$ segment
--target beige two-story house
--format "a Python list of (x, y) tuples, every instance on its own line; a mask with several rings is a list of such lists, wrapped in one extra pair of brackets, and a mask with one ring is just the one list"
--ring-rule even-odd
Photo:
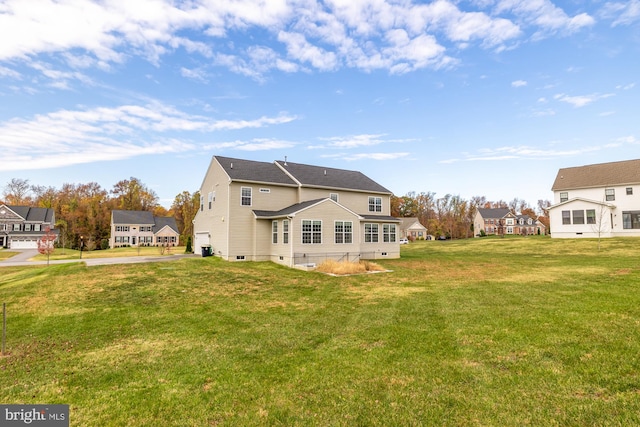
[(289, 266), (318, 264), (327, 259), (349, 260), (391, 258), (399, 258), (399, 220), (390, 215), (390, 191), (360, 172), (280, 161), (270, 163), (214, 156), (200, 186), (201, 206), (194, 220), (194, 249), (197, 253), (204, 246), (211, 246), (213, 254), (229, 261), (272, 261)]
[(111, 248), (127, 246), (177, 246), (179, 243), (179, 233), (175, 218), (171, 217), (160, 217), (154, 216), (152, 212), (147, 211), (113, 210), (111, 216), (111, 228), (109, 242)]

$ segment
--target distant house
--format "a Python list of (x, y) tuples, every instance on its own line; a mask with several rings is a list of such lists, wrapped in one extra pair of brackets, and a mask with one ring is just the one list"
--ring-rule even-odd
[(605, 163), (559, 169), (552, 188), (554, 195), (554, 204), (548, 208), (552, 238), (610, 237), (621, 236), (640, 236), (640, 159)]
[(211, 246), (214, 255), (230, 261), (271, 261), (289, 266), (317, 264), (327, 259), (348, 260), (388, 258), (398, 258), (400, 254), (399, 220), (390, 215), (390, 191), (360, 172), (281, 161), (270, 163), (214, 156), (200, 188), (201, 204), (194, 221), (194, 248), (197, 253), (202, 247)]
[(23, 206), (12, 206), (0, 204), (0, 247), (15, 249), (38, 249), (38, 241), (45, 233), (47, 228), (51, 229), (55, 234), (58, 231), (54, 230), (55, 222), (55, 215), (53, 209)]
[(412, 240), (419, 240), (427, 238), (427, 228), (422, 225), (417, 218), (400, 218), (400, 238), (406, 238)]
[(481, 236), (483, 231), (485, 235), (521, 235), (546, 234), (546, 227), (539, 221), (527, 215), (515, 215), (509, 209), (503, 208), (478, 208), (474, 220), (474, 233), (476, 237)]
[(148, 211), (113, 210), (111, 216), (111, 229), (109, 243), (111, 248), (126, 246), (176, 246), (179, 241), (179, 231), (174, 217), (157, 217)]

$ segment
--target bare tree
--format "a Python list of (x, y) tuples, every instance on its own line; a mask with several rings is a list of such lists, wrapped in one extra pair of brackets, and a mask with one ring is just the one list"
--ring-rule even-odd
[(24, 179), (13, 178), (4, 186), (3, 196), (6, 203), (12, 205), (26, 205), (30, 204), (32, 200), (30, 196), (31, 188), (28, 180)]
[[(600, 251), (601, 245), (601, 237), (603, 233), (609, 231), (609, 223), (606, 219), (606, 214), (608, 210), (604, 207), (608, 206), (604, 201), (599, 204), (597, 209), (594, 210), (594, 217), (592, 226), (592, 230), (597, 234), (597, 245), (598, 251)], [(590, 221), (589, 215), (589, 211), (587, 211), (587, 221)]]

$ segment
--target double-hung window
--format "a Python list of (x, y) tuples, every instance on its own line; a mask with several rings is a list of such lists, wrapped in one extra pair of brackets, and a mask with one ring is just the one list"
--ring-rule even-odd
[(276, 220), (272, 221), (272, 242), (273, 244), (277, 244), (278, 242), (278, 222), (279, 221)]
[(302, 220), (302, 244), (322, 244), (322, 221), (318, 220)]
[(596, 224), (596, 213), (595, 209), (589, 209), (587, 210), (586, 211), (586, 223), (589, 224)]
[(241, 187), (241, 205), (244, 206), (251, 206), (252, 204), (252, 188), (250, 187)]
[(383, 224), (383, 241), (388, 243), (392, 243), (396, 242), (396, 225), (394, 224)]
[(615, 189), (605, 189), (605, 197), (606, 201), (615, 201)]
[(382, 212), (382, 198), (380, 197), (376, 197), (370, 196), (368, 199), (368, 211), (371, 212)]
[(584, 216), (584, 211), (582, 210), (575, 210), (573, 211), (572, 212), (573, 220), (573, 224), (583, 224), (585, 223)]
[(283, 220), (282, 229), (283, 227), (283, 244), (288, 244), (289, 242), (289, 220)]
[(365, 242), (368, 243), (377, 243), (379, 240), (379, 224), (366, 223), (364, 224), (365, 230)]
[(565, 225), (570, 225), (571, 223), (571, 212), (567, 210), (566, 211), (562, 211), (562, 224)]
[(350, 221), (335, 221), (335, 243), (340, 244), (344, 243), (349, 244), (353, 242), (353, 223)]

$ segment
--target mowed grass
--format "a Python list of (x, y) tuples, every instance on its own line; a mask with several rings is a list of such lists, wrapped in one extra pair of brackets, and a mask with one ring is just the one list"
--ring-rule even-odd
[(71, 426), (215, 426), (219, 425), (458, 426), (640, 426), (640, 238), (603, 240), (600, 252), (595, 240), (555, 240), (533, 237), (437, 242), (418, 242), (403, 246), (400, 260), (375, 261), (393, 272), (340, 277), (289, 269), (270, 263), (228, 263), (215, 258), (193, 258), (155, 264), (85, 267), (81, 264), (0, 269), (0, 301), (8, 304), (7, 355), (0, 358), (0, 403), (65, 403), (71, 406)]
[[(80, 255), (84, 259), (107, 258), (127, 257), (148, 256), (156, 257), (166, 255), (181, 254), (185, 254), (185, 247), (183, 246), (164, 248), (153, 246), (145, 247), (122, 247), (103, 250), (94, 250), (90, 251), (84, 250), (81, 255), (79, 250), (64, 248), (56, 248), (53, 253), (49, 255), (49, 260), (80, 260)], [(42, 261), (47, 261), (47, 255), (38, 254), (31, 260)], [(0, 257), (2, 256), (2, 252), (0, 252)]]

